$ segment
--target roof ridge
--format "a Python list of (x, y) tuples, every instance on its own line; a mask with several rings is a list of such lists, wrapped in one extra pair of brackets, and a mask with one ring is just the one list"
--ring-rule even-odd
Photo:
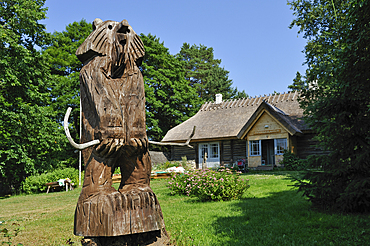
[(254, 106), (257, 105), (264, 100), (265, 101), (271, 104), (277, 104), (280, 102), (289, 101), (289, 100), (293, 101), (297, 99), (298, 95), (298, 93), (295, 89), (295, 91), (291, 91), (279, 93), (279, 92), (275, 93), (271, 93), (267, 95), (266, 94), (252, 97), (251, 96), (240, 98), (235, 98), (223, 100), (220, 104), (216, 104), (216, 102), (208, 101), (202, 104), (200, 111), (215, 110), (220, 109), (224, 109), (236, 107)]

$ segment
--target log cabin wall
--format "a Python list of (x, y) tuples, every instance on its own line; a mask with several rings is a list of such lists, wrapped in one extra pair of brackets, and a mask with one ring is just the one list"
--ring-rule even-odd
[(189, 144), (194, 147), (192, 148), (190, 148), (186, 146), (171, 146), (171, 161), (181, 161), (182, 159), (182, 157), (186, 156), (187, 160), (195, 160), (197, 159), (196, 156), (197, 151), (196, 150), (198, 146), (196, 143), (191, 143), (193, 144)]
[[(246, 141), (244, 140), (236, 139), (234, 140), (224, 141), (224, 147), (225, 149), (225, 146), (228, 146), (228, 153), (224, 148), (224, 150), (225, 156), (223, 160), (224, 162), (224, 164), (231, 164), (235, 163), (238, 159), (246, 159), (247, 157)], [(232, 147), (231, 149), (231, 145), (232, 143)], [(227, 153), (227, 158), (226, 156)], [(231, 151), (232, 149), (232, 153)]]
[[(269, 134), (273, 138), (281, 138), (283, 137), (288, 138), (290, 150), (295, 154), (297, 154), (300, 158), (305, 159), (310, 155), (315, 154), (326, 154), (328, 153), (316, 147), (318, 141), (314, 139), (315, 133), (306, 133), (300, 136), (291, 136), (289, 137), (287, 133), (281, 133), (279, 134)], [(243, 139), (233, 139), (231, 140), (225, 140), (219, 141), (220, 153), (220, 165), (231, 164), (235, 163), (239, 159), (247, 159), (247, 141)], [(171, 146), (171, 158), (168, 158), (172, 161), (181, 161), (182, 156), (186, 156), (188, 160), (194, 160), (198, 166), (199, 162), (198, 153), (198, 143), (190, 143), (194, 148), (192, 149), (185, 146)], [(250, 138), (253, 139), (266, 139), (266, 136), (258, 134), (259, 138)], [(278, 156), (277, 164), (282, 157), (283, 156)], [(256, 160), (260, 163), (260, 157), (256, 157)], [(250, 162), (251, 166), (254, 165)], [(253, 166), (260, 165), (260, 164), (257, 164)], [(253, 162), (250, 156), (251, 162)]]
[[(220, 165), (232, 164), (239, 159), (247, 159), (247, 154), (246, 141), (238, 139), (233, 139), (231, 140), (222, 140), (218, 141), (220, 150)], [(195, 160), (198, 168), (199, 161), (198, 154), (198, 143), (190, 143), (194, 147), (193, 149), (183, 146), (171, 146), (171, 161), (181, 161), (182, 156), (186, 156), (188, 160)]]

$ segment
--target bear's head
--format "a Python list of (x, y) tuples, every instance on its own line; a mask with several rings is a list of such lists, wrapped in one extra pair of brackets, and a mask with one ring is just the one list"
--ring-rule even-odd
[(82, 63), (86, 64), (94, 58), (98, 56), (105, 57), (107, 61), (103, 68), (105, 74), (109, 77), (114, 78), (121, 77), (124, 73), (131, 74), (136, 70), (135, 67), (139, 66), (145, 53), (144, 46), (140, 38), (131, 27), (126, 20), (119, 22), (109, 20), (104, 22), (100, 19), (96, 18), (93, 23), (93, 31), (77, 50), (76, 54), (78, 58)]

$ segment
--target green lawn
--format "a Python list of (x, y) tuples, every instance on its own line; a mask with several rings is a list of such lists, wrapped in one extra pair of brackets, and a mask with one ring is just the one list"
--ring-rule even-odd
[[(166, 186), (166, 180), (153, 180), (151, 185), (158, 197), (164, 216), (167, 230), (172, 238), (179, 245), (301, 245), (370, 245), (370, 215), (345, 215), (319, 212), (312, 209), (309, 204), (292, 186), (288, 176), (297, 174), (293, 172), (272, 172), (260, 174), (247, 174), (251, 186), (244, 195), (242, 200), (223, 202), (210, 202), (202, 203), (193, 198), (182, 196), (171, 196)], [(58, 192), (54, 193), (12, 197), (0, 199), (0, 221), (5, 221), (0, 227), (10, 229), (19, 226), (11, 224), (15, 223), (26, 228), (13, 240), (15, 244), (19, 242), (25, 245), (68, 245), (66, 241), (70, 239), (78, 246), (80, 238), (73, 235), (73, 222), (74, 210), (80, 190), (80, 188), (70, 192)]]

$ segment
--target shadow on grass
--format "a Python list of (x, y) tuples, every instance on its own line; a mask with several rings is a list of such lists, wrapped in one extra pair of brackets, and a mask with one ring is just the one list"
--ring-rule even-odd
[(312, 209), (309, 202), (303, 198), (301, 193), (299, 193), (295, 190), (289, 190), (285, 191), (272, 193), (267, 197), (261, 198), (246, 198), (231, 204), (233, 210), (238, 211), (239, 216), (231, 215), (233, 216), (223, 215), (217, 216), (212, 226), (219, 240), (218, 245), (364, 245), (369, 242), (370, 236), (370, 231), (369, 226), (370, 220), (369, 216), (357, 215), (346, 215), (325, 213)]

